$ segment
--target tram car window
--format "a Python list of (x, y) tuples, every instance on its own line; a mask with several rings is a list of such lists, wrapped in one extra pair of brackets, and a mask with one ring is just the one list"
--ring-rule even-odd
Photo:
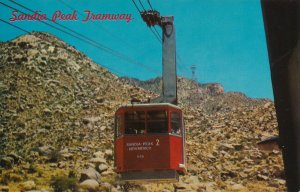
[(182, 123), (180, 114), (177, 112), (171, 112), (171, 133), (177, 135), (181, 135)]
[(147, 133), (168, 133), (168, 124), (167, 111), (163, 110), (158, 111), (156, 110), (154, 111), (148, 111), (147, 114)]
[(143, 111), (130, 111), (125, 113), (125, 134), (144, 134), (145, 132), (145, 112)]

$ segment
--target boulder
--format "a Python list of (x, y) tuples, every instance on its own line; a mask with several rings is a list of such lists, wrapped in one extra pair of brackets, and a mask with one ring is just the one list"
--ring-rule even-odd
[(108, 158), (112, 158), (113, 156), (113, 151), (110, 149), (106, 150), (105, 151), (105, 157)]
[(22, 157), (14, 153), (11, 153), (7, 156), (13, 158), (15, 164), (16, 163), (20, 163), (22, 161)]
[(100, 173), (95, 170), (94, 168), (90, 167), (89, 168), (84, 170), (80, 173), (81, 177), (80, 175), (80, 181), (83, 181), (88, 179), (92, 179), (96, 181), (100, 181), (100, 177), (101, 177)]
[(106, 164), (106, 162), (107, 164), (106, 159), (99, 157), (94, 158), (90, 159), (90, 162), (95, 164), (98, 165), (101, 163)]
[(104, 157), (104, 153), (102, 151), (98, 151), (93, 154), (94, 157), (98, 157), (103, 158)]
[(231, 186), (231, 190), (238, 191), (244, 190), (246, 188), (241, 184), (235, 184)]
[(0, 191), (3, 192), (9, 192), (9, 187), (7, 186), (0, 186)]
[(40, 155), (46, 155), (44, 156), (51, 154), (51, 153), (53, 149), (53, 147), (45, 145), (45, 146), (38, 147), (38, 151)]
[(36, 185), (34, 181), (30, 180), (31, 181), (27, 181), (20, 184), (19, 187), (24, 191), (32, 190), (35, 189)]
[(108, 168), (109, 167), (105, 164), (100, 164), (98, 167), (98, 171), (99, 169), (100, 173), (106, 171)]
[(89, 179), (85, 180), (79, 184), (79, 187), (86, 190), (91, 191), (91, 190), (96, 191), (99, 186), (99, 183), (96, 181), (92, 179)]

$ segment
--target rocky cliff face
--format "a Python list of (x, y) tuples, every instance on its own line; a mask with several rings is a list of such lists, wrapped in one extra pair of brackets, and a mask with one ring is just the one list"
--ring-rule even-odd
[[(181, 102), (187, 102), (187, 99), (193, 99), (193, 97), (196, 103), (196, 99), (202, 99), (211, 96), (219, 95), (224, 93), (224, 89), (222, 85), (218, 83), (216, 83), (200, 84), (192, 80), (181, 77), (178, 77), (177, 79), (178, 93), (178, 97)], [(160, 77), (143, 81), (139, 80), (140, 79), (126, 77), (122, 77), (121, 80), (125, 83), (127, 83), (137, 87), (141, 87), (154, 93), (159, 94), (161, 93), (162, 82), (162, 78)]]
[[(181, 77), (177, 78), (178, 93), (178, 97), (179, 105), (186, 106), (186, 105), (193, 106), (199, 108), (207, 113), (212, 113), (220, 111), (226, 111), (237, 108), (242, 107), (246, 107), (251, 108), (264, 103), (271, 101), (266, 99), (252, 99), (248, 97), (242, 93), (238, 92), (225, 92), (224, 88), (221, 84), (217, 83), (211, 83), (201, 84), (192, 80)], [(161, 94), (162, 83), (162, 79), (159, 77), (152, 79), (144, 81), (139, 80), (134, 78), (122, 77), (121, 79), (123, 83), (129, 84), (136, 87), (141, 87), (149, 91), (157, 94)]]
[(156, 97), (155, 93), (159, 93), (158, 88), (160, 78), (145, 82), (129, 79), (120, 79), (92, 61), (83, 54), (50, 34), (36, 32), (19, 37), (12, 41), (0, 44), (0, 175), (0, 191), (29, 191), (35, 189), (39, 191), (62, 191), (66, 190), (79, 191), (137, 191), (198, 191), (284, 191), (283, 168), (280, 151), (276, 149), (269, 151), (260, 151), (255, 144), (263, 139), (277, 134), (277, 126), (273, 103), (267, 100), (253, 100), (239, 93), (225, 93), (221, 85), (217, 84), (200, 85), (184, 78), (178, 78), (180, 104), (184, 111), (187, 134), (187, 141), (188, 175), (181, 177), (180, 182), (173, 185), (167, 184), (151, 184), (125, 185), (118, 180), (118, 176), (113, 172), (113, 116), (115, 111), (121, 104), (128, 103), (132, 97), (142, 100), (149, 97)]

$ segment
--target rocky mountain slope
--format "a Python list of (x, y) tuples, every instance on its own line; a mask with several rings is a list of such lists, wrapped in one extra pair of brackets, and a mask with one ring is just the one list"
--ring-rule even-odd
[[(224, 88), (221, 84), (217, 83), (211, 83), (201, 84), (190, 79), (179, 77), (177, 78), (178, 96), (178, 101), (180, 105), (184, 105), (197, 106), (197, 108), (200, 108), (207, 113), (213, 113), (219, 111), (224, 111), (231, 110), (231, 108), (246, 107), (252, 107), (257, 106), (269, 101), (270, 100), (264, 99), (256, 99), (248, 98), (245, 94), (238, 92), (224, 92)], [(137, 87), (141, 87), (149, 91), (157, 94), (161, 94), (162, 80), (160, 77), (144, 81), (139, 80), (134, 78), (123, 77), (119, 78), (125, 83)]]
[(262, 151), (258, 149), (256, 143), (267, 137), (277, 134), (277, 126), (273, 103), (267, 100), (252, 100), (239, 93), (224, 93), (220, 84), (197, 85), (195, 90), (190, 80), (179, 78), (179, 98), (185, 114), (187, 133), (187, 144), (188, 174), (182, 177), (178, 183), (169, 183), (126, 185), (118, 180), (118, 175), (113, 172), (113, 118), (114, 112), (120, 104), (128, 103), (132, 97), (143, 99), (156, 96), (159, 78), (147, 84), (151, 89), (139, 84), (128, 83), (128, 80), (120, 79), (92, 61), (82, 53), (53, 36), (48, 34), (35, 32), (17, 38), (12, 41), (0, 44), (0, 172), (0, 191), (28, 191), (32, 190), (43, 191), (111, 191), (169, 191), (234, 191), (284, 191), (283, 165), (280, 152), (276, 149), (269, 151)]
[[(224, 89), (222, 85), (218, 83), (216, 83), (200, 84), (192, 80), (181, 77), (178, 77), (177, 81), (178, 91), (179, 102), (182, 103), (188, 104), (192, 98), (192, 100), (193, 100), (197, 99), (202, 100), (210, 97), (215, 95), (224, 94)], [(121, 80), (125, 83), (131, 84), (131, 85), (144, 88), (146, 90), (148, 90), (157, 94), (161, 94), (162, 83), (162, 79), (163, 78), (159, 77), (144, 81), (142, 81), (138, 79), (126, 77), (121, 77)], [(194, 103), (197, 101), (192, 101)]]

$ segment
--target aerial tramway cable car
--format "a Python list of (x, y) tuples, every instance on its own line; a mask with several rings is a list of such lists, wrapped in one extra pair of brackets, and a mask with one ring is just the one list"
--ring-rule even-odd
[[(173, 16), (160, 17), (156, 12), (154, 19), (153, 11), (142, 12), (142, 17), (148, 26), (153, 26), (154, 22), (162, 28), (163, 34), (163, 87), (161, 96), (148, 103), (133, 103), (122, 106), (115, 112), (115, 168), (116, 172), (121, 174), (121, 179), (127, 181), (143, 181), (147, 180), (154, 181), (178, 181), (179, 175), (186, 173), (185, 144), (185, 131), (182, 111), (177, 105), (176, 59), (175, 30), (173, 23)], [(151, 19), (146, 18), (151, 17)]]
[(116, 113), (116, 127), (115, 160), (117, 172), (121, 173), (123, 180), (178, 180), (178, 174), (185, 174), (184, 142), (185, 134), (184, 129), (182, 112), (180, 108), (175, 105), (167, 103), (158, 103), (156, 104), (142, 104), (126, 105), (119, 108)]

